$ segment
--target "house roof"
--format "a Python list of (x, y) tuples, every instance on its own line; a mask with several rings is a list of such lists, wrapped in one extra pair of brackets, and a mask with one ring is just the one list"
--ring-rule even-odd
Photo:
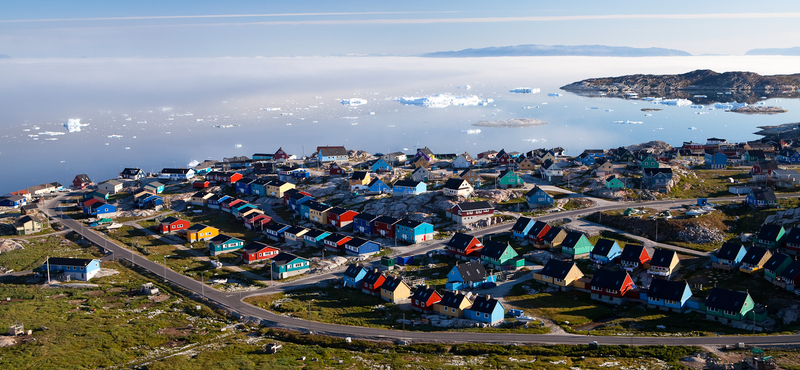
[(542, 189), (537, 186), (535, 186), (524, 195), (527, 197), (529, 197), (534, 195), (541, 191), (541, 192), (545, 192)]
[(764, 264), (764, 269), (772, 271), (776, 271), (787, 259), (791, 259), (791, 257), (783, 253), (777, 253), (772, 255), (768, 261)]
[(639, 262), (642, 254), (647, 252), (644, 246), (639, 244), (626, 244), (626, 245), (622, 252), (620, 259), (622, 261)]
[(535, 235), (533, 236), (540, 234), (548, 225), (548, 224), (542, 221), (536, 221), (532, 227), (529, 231), (528, 235)]
[(355, 219), (367, 221), (372, 221), (376, 219), (378, 217), (374, 215), (367, 213), (360, 213), (355, 216), (354, 217), (354, 221)]
[(468, 303), (469, 300), (463, 293), (459, 292), (445, 291), (439, 304), (446, 307), (453, 307), (457, 308), (461, 306), (466, 299)]
[(506, 169), (502, 171), (501, 171), (498, 176), (498, 179), (505, 177), (506, 175), (510, 173), (513, 174), (513, 171), (510, 169)]
[(654, 176), (659, 174), (663, 174), (667, 175), (672, 176), (673, 173), (672, 168), (666, 167), (662, 167), (658, 168), (647, 168), (643, 169), (643, 173), (646, 175), (650, 176)]
[(455, 233), (452, 238), (448, 241), (446, 245), (451, 248), (462, 251), (466, 249), (476, 238), (472, 235), (461, 233)]
[(15, 226), (21, 226), (29, 222), (39, 223), (41, 222), (38, 218), (34, 218), (34, 217), (30, 215), (26, 215), (20, 217), (15, 220)]
[(304, 233), (304, 237), (308, 236), (306, 237), (316, 238), (327, 233), (327, 234), (331, 234), (328, 232), (323, 230), (317, 229), (310, 229), (305, 235)]
[(583, 237), (584, 237), (584, 234), (579, 232), (573, 231), (569, 231), (566, 236), (562, 242), (562, 247), (573, 248), (575, 247), (579, 240)]
[(648, 297), (680, 302), (686, 289), (687, 289), (689, 285), (686, 281), (673, 281), (662, 279), (654, 279), (651, 283), (648, 292)]
[(495, 241), (489, 241), (484, 244), (484, 248), (482, 249), (481, 254), (486, 257), (494, 259), (499, 259), (507, 248), (513, 248), (507, 243), (503, 243)]
[(326, 204), (315, 201), (309, 201), (304, 203), (305, 206), (309, 208), (309, 210), (319, 211), (320, 212), (325, 211), (331, 208), (333, 208), (332, 207)]
[(180, 221), (185, 221), (178, 218), (170, 216), (164, 219), (159, 223), (162, 224), (171, 224)]
[(350, 239), (352, 238), (346, 235), (336, 233), (332, 233), (332, 234), (324, 238), (325, 241), (329, 241), (333, 242), (337, 244), (343, 240), (346, 239)]
[(90, 183), (91, 181), (88, 176), (87, 174), (80, 174), (78, 175), (77, 175), (75, 179), (76, 179), (83, 183)]
[(351, 178), (353, 180), (364, 180), (367, 176), (368, 173), (365, 171), (356, 171), (352, 173)]
[(30, 203), (32, 204), (27, 204), (22, 206), (21, 209), (27, 211), (31, 210), (35, 210), (39, 208), (37, 203)]
[(329, 214), (342, 215), (349, 211), (347, 209), (339, 207), (333, 207), (327, 210)]
[(448, 189), (457, 190), (461, 188), (462, 184), (466, 182), (468, 183), (467, 181), (461, 178), (451, 178), (447, 180), (443, 186), (443, 188)]
[(511, 229), (512, 232), (517, 232), (521, 233), (522, 232), (526, 229), (529, 224), (533, 222), (533, 220), (529, 218), (525, 217), (519, 217)]
[(400, 180), (396, 182), (395, 182), (393, 186), (409, 187), (413, 187), (415, 188), (422, 182), (410, 180)]
[(748, 293), (719, 288), (714, 287), (710, 292), (706, 300), (706, 308), (713, 308), (725, 311), (740, 312), (745, 303), (746, 299), (749, 295)]
[(346, 156), (348, 155), (347, 151), (344, 146), (321, 146), (317, 148), (319, 154), (323, 156)]
[(198, 224), (200, 223), (192, 225), (187, 229), (190, 231), (198, 231), (202, 230), (206, 228), (210, 228), (211, 227), (204, 224)]
[(293, 234), (297, 234), (304, 231), (309, 230), (305, 228), (298, 226), (291, 226), (287, 229), (283, 231), (286, 233)]
[(615, 271), (602, 269), (596, 271), (591, 281), (591, 286), (606, 289), (620, 290), (626, 280), (629, 276), (628, 273), (623, 270), (619, 271)]
[(121, 173), (121, 174), (126, 175), (136, 175), (143, 171), (139, 168), (125, 168)]
[(415, 300), (422, 302), (427, 302), (435, 293), (441, 297), (434, 287), (427, 286), (425, 287), (420, 287), (412, 294), (411, 299), (412, 301)]
[(162, 187), (165, 185), (157, 181), (154, 181), (149, 183), (144, 186), (145, 188), (149, 187), (154, 188)]
[(767, 248), (761, 247), (751, 247), (747, 252), (742, 260), (743, 263), (747, 263), (753, 265), (755, 265), (762, 260), (767, 253), (771, 253)]
[(544, 240), (542, 241), (550, 242), (554, 240), (560, 233), (565, 232), (559, 227), (551, 227), (542, 239)]
[(777, 241), (778, 238), (783, 227), (779, 225), (767, 224), (762, 227), (758, 234), (757, 238), (761, 240)]
[(381, 179), (376, 177), (375, 179), (374, 177), (368, 185), (370, 188), (379, 182), (385, 184), (383, 185), (387, 185)]
[(461, 264), (457, 264), (454, 268), (456, 269), (463, 280), (468, 283), (477, 282), (483, 281), (487, 276), (486, 271), (484, 267), (480, 262), (475, 261)]
[(373, 284), (378, 281), (381, 276), (383, 276), (382, 272), (377, 269), (378, 268), (374, 268), (372, 269), (368, 269), (362, 281), (368, 284)]
[(263, 226), (264, 229), (267, 230), (271, 231), (280, 232), (281, 230), (285, 230), (289, 228), (291, 226), (282, 223), (276, 222), (270, 222), (270, 223)]
[(565, 279), (569, 272), (572, 268), (577, 266), (575, 262), (571, 262), (558, 260), (554, 259), (550, 259), (540, 273), (545, 276), (547, 276), (559, 279)]
[(405, 284), (402, 277), (400, 276), (387, 276), (384, 282), (381, 286), (381, 289), (383, 289), (387, 290), (391, 292), (395, 291), (397, 288), (403, 284)]
[(353, 247), (358, 248), (372, 241), (364, 239), (361, 238), (355, 237), (350, 240), (346, 242), (346, 244)]
[(492, 313), (497, 305), (500, 304), (498, 300), (490, 297), (489, 295), (483, 296), (485, 295), (481, 295), (476, 297), (472, 305), (469, 309), (472, 311), (483, 313)]
[(600, 238), (595, 244), (594, 248), (592, 250), (592, 254), (600, 256), (605, 256), (607, 257), (615, 245), (619, 248), (617, 242), (613, 240), (602, 238)]
[(457, 206), (463, 211), (470, 211), (486, 209), (495, 209), (489, 202), (485, 201), (479, 201), (477, 202), (466, 202), (458, 203)]
[(726, 242), (720, 248), (717, 253), (717, 258), (722, 259), (730, 260), (734, 260), (741, 250), (744, 247), (740, 244), (736, 243)]
[(752, 190), (752, 194), (755, 200), (762, 201), (771, 201), (773, 202), (777, 200), (773, 190), (768, 188), (767, 189), (760, 188)]
[(184, 168), (165, 168), (160, 172), (163, 174), (187, 174), (189, 170), (190, 169)]
[(53, 257), (49, 257), (47, 261), (50, 265), (69, 266), (80, 266), (85, 267), (89, 265), (94, 259), (69, 258)]
[(396, 226), (401, 226), (411, 228), (413, 229), (418, 227), (422, 225), (424, 223), (423, 222), (406, 219), (404, 218), (397, 222)]
[(389, 216), (384, 216), (381, 216), (374, 220), (374, 222), (378, 222), (387, 224), (392, 225), (393, 225), (400, 221), (396, 218)]
[(244, 252), (252, 254), (268, 248), (270, 249), (279, 250), (278, 248), (269, 245), (265, 243), (254, 241), (245, 246), (243, 250), (244, 250)]
[(211, 239), (209, 243), (214, 244), (216, 245), (225, 243), (233, 240), (242, 241), (241, 239), (235, 238), (231, 236), (223, 234), (219, 234)]
[(459, 175), (459, 177), (462, 177), (471, 172), (472, 172), (472, 169), (468, 169), (470, 168), (463, 170)]
[(280, 266), (288, 264), (297, 259), (302, 259), (300, 260), (306, 261), (307, 260), (303, 258), (290, 253), (284, 252), (280, 252), (278, 255), (272, 258), (272, 263), (277, 264), (275, 265)]
[(25, 199), (25, 197), (18, 195), (12, 195), (10, 196), (2, 197), (2, 199), (5, 199), (12, 202), (17, 202), (21, 200)]
[(361, 272), (365, 270), (364, 266), (357, 264), (350, 264), (344, 273), (344, 277), (356, 278)]
[(651, 266), (662, 267), (670, 267), (673, 260), (678, 258), (677, 254), (674, 250), (660, 249), (656, 249), (653, 254), (652, 258), (650, 262)]

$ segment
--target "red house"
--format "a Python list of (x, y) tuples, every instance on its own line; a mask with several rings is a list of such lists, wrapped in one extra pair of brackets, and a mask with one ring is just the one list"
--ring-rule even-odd
[(280, 249), (270, 246), (264, 243), (258, 242), (252, 242), (246, 246), (243, 250), (242, 261), (249, 264), (265, 261), (270, 259), (276, 256), (280, 253)]
[(542, 243), (544, 237), (551, 228), (546, 222), (540, 221), (536, 221), (529, 231), (528, 234), (528, 238), (530, 239), (535, 243)]
[(292, 195), (297, 194), (302, 194), (311, 197), (313, 196), (310, 193), (296, 189), (293, 188), (288, 190), (283, 193), (283, 204), (285, 205), (289, 205), (289, 200)]
[(376, 268), (368, 271), (367, 272), (362, 280), (362, 292), (373, 295), (380, 295), (380, 288), (385, 281), (385, 276)]
[(502, 150), (496, 154), (495, 161), (498, 165), (507, 165), (515, 163), (511, 155), (504, 151), (504, 149), (501, 149)]
[(445, 246), (444, 249), (455, 257), (462, 259), (467, 259), (471, 257), (477, 258), (480, 256), (480, 252), (484, 247), (482, 243), (476, 238), (474, 236), (462, 233), (456, 233)]
[(358, 215), (358, 212), (357, 212), (339, 207), (334, 207), (328, 211), (327, 217), (329, 223), (338, 229), (341, 229), (348, 225), (352, 224), (354, 217)]
[(273, 156), (273, 160), (282, 162), (288, 160), (289, 156), (286, 152), (282, 150), (282, 147), (277, 150)]
[(644, 266), (649, 263), (652, 257), (651, 257), (643, 245), (631, 244), (627, 244), (623, 250), (619, 260), (621, 265), (628, 271), (632, 271), (639, 268), (647, 268), (650, 266)]
[(91, 180), (89, 178), (87, 174), (78, 174), (73, 180), (73, 186), (71, 186), (75, 189), (84, 189), (89, 186), (93, 184)]
[(244, 217), (244, 223), (246, 228), (253, 230), (262, 230), (264, 224), (268, 224), (272, 220), (271, 217), (260, 213), (254, 212)]
[(342, 176), (345, 174), (345, 170), (336, 163), (334, 162), (333, 164), (332, 162), (328, 169), (328, 172), (330, 176)]
[(428, 312), (432, 311), (434, 304), (441, 301), (442, 297), (435, 289), (429, 286), (428, 286), (418, 288), (411, 297), (412, 308), (424, 312)]
[(382, 216), (374, 220), (373, 233), (382, 237), (389, 238), (395, 238), (395, 224), (399, 222), (399, 220), (395, 218), (388, 216)]
[(192, 187), (195, 188), (204, 189), (202, 188), (207, 188), (210, 186), (210, 182), (208, 181), (195, 181), (192, 183)]
[(95, 198), (91, 198), (91, 199), (84, 201), (82, 204), (83, 207), (89, 207), (94, 204), (97, 203), (101, 202), (99, 199)]
[(751, 169), (751, 174), (755, 176), (767, 176), (767, 177), (771, 175), (773, 171), (779, 169), (776, 163), (772, 161), (768, 161), (764, 162), (756, 162)]
[(344, 244), (353, 239), (348, 236), (336, 233), (333, 233), (323, 239), (323, 244), (326, 249), (333, 252), (344, 252)]
[(622, 299), (624, 295), (635, 288), (633, 281), (626, 271), (614, 271), (601, 269), (596, 271), (590, 284), (590, 289), (592, 298), (598, 300), (618, 304), (622, 303)]
[(160, 222), (158, 229), (162, 234), (165, 234), (187, 229), (190, 227), (190, 222), (185, 220), (179, 219), (175, 217), (167, 217)]
[(244, 204), (248, 202), (245, 201), (240, 199), (235, 199), (229, 202), (223, 202), (221, 205), (221, 209), (226, 212), (231, 213), (231, 209)]

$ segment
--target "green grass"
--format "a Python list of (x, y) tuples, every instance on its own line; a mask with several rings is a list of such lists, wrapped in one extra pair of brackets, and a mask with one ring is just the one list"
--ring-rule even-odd
[(193, 225), (199, 223), (219, 229), (220, 233), (239, 238), (243, 238), (247, 241), (255, 239), (259, 234), (246, 228), (243, 224), (232, 215), (218, 210), (207, 209), (202, 213), (198, 214), (192, 213), (175, 213), (170, 216), (189, 221)]
[[(707, 197), (709, 198), (730, 196), (728, 187), (734, 185), (742, 185), (728, 182), (729, 177), (742, 182), (746, 182), (751, 178), (745, 169), (740, 172), (711, 170), (695, 170), (696, 178), (687, 176), (683, 176), (678, 184), (671, 189), (670, 195), (677, 198), (698, 198)], [(684, 191), (684, 186), (688, 184), (692, 187)]]
[(31, 270), (40, 266), (44, 263), (48, 256), (53, 257), (57, 257), (61, 256), (66, 257), (91, 258), (102, 256), (96, 248), (83, 248), (59, 235), (46, 236), (48, 237), (26, 239), (22, 242), (24, 249), (16, 250), (0, 253), (0, 266), (17, 271)]

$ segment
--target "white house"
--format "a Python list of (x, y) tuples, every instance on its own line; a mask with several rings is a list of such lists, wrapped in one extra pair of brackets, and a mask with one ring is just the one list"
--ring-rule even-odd
[(447, 180), (443, 187), (443, 195), (451, 197), (457, 197), (459, 196), (466, 197), (473, 193), (474, 189), (472, 185), (467, 181), (461, 178), (452, 178)]
[(98, 184), (98, 190), (104, 190), (108, 192), (110, 194), (116, 194), (121, 191), (122, 191), (123, 187), (123, 183), (117, 180), (112, 179)]

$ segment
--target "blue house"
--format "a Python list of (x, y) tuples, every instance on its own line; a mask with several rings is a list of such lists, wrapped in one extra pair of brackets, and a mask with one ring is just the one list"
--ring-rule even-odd
[(724, 153), (720, 152), (705, 152), (704, 157), (705, 164), (706, 168), (715, 169), (726, 168), (728, 161), (728, 157)]
[(368, 191), (372, 193), (388, 193), (392, 192), (392, 188), (380, 179), (378, 178), (374, 178), (370, 183), (368, 186)]
[(263, 177), (256, 180), (249, 184), (250, 188), (251, 194), (261, 196), (267, 196), (267, 185), (272, 179), (268, 177)]
[(373, 241), (368, 240), (359, 238), (354, 238), (344, 243), (344, 246), (346, 254), (356, 256), (369, 256), (378, 253), (380, 250), (380, 244)]
[(299, 205), (300, 214), (302, 218), (310, 219), (310, 212), (311, 208), (318, 209), (323, 209), (328, 206), (323, 203), (319, 202), (315, 200), (307, 200)]
[(775, 195), (773, 190), (769, 188), (755, 188), (746, 196), (745, 201), (750, 206), (758, 208), (763, 207), (774, 207), (777, 203), (777, 199)]
[(252, 155), (252, 159), (255, 160), (272, 160), (274, 155), (275, 154), (261, 153), (256, 153)]
[(427, 187), (426, 183), (420, 181), (406, 180), (399, 180), (393, 184), (392, 190), (393, 196), (400, 196), (415, 195), (423, 193), (427, 191)]
[(345, 287), (360, 289), (361, 287), (361, 281), (368, 271), (361, 265), (351, 264), (344, 273), (343, 278), (343, 282)]
[(290, 209), (294, 212), (300, 213), (300, 206), (304, 203), (308, 201), (314, 200), (315, 198), (301, 192), (297, 192), (291, 195), (290, 195), (287, 202)]
[(115, 215), (117, 211), (116, 206), (101, 202), (97, 202), (87, 207), (84, 207), (84, 214), (92, 216), (103, 217), (111, 217)]
[(207, 207), (211, 209), (220, 209), (223, 202), (229, 199), (233, 198), (227, 195), (215, 195), (208, 199), (207, 200)]
[(526, 217), (520, 217), (512, 227), (511, 230), (514, 237), (522, 239), (526, 237), (533, 226), (534, 226), (535, 222), (534, 220)]
[(434, 232), (432, 224), (405, 219), (402, 219), (395, 224), (395, 234), (396, 238), (409, 243), (417, 243), (419, 242), (433, 239)]
[(778, 155), (777, 154), (775, 158), (778, 162), (796, 164), (800, 163), (800, 151), (798, 151), (798, 148), (790, 148), (792, 149), (787, 149), (783, 151)]
[(352, 225), (354, 232), (363, 234), (368, 235), (372, 235), (373, 233), (374, 220), (378, 218), (377, 216), (367, 213), (359, 213), (358, 215), (354, 216)]
[(594, 246), (590, 254), (590, 259), (597, 264), (607, 264), (620, 257), (622, 253), (622, 249), (615, 240), (600, 238)]
[(155, 195), (151, 195), (146, 197), (140, 198), (138, 204), (139, 208), (154, 208), (154, 207), (163, 205), (163, 198), (160, 196)]
[(253, 178), (247, 178), (247, 177), (241, 179), (235, 183), (236, 189), (236, 193), (244, 194), (247, 195), (251, 195), (252, 193), (252, 184), (257, 180)]
[(478, 296), (473, 302), (472, 306), (464, 310), (464, 318), (471, 319), (491, 325), (495, 325), (501, 322), (504, 318), (505, 311), (502, 303), (488, 295), (484, 296)]
[(715, 255), (711, 256), (712, 262), (712, 267), (727, 270), (736, 270), (741, 264), (743, 259), (746, 255), (747, 251), (743, 245), (737, 243), (725, 242), (720, 248)]
[(466, 288), (478, 288), (489, 282), (496, 282), (496, 275), (488, 276), (488, 275), (483, 265), (477, 261), (472, 262), (457, 264), (447, 273), (448, 282), (446, 285), (446, 289), (454, 291)]
[(653, 279), (647, 293), (647, 301), (649, 306), (654, 306), (664, 310), (682, 311), (692, 294), (689, 284), (685, 281), (674, 281), (662, 279)]
[(322, 230), (316, 229), (312, 229), (305, 233), (303, 237), (305, 244), (310, 246), (317, 247), (323, 247), (323, 240), (332, 233)]
[(284, 237), (284, 232), (291, 227), (288, 225), (275, 222), (276, 223), (270, 223), (262, 227), (267, 237), (275, 241), (283, 241)]
[(385, 161), (381, 158), (380, 158), (371, 166), (372, 172), (373, 172), (390, 171), (392, 170), (392, 166)]
[(50, 257), (43, 266), (46, 272), (49, 267), (50, 273), (60, 273), (72, 280), (88, 281), (98, 273), (100, 269), (100, 261), (96, 259), (61, 258), (59, 257)]
[(13, 195), (1, 198), (0, 199), (0, 206), (10, 207), (14, 208), (18, 208), (27, 204), (27, 200), (25, 197), (17, 195)]
[(525, 194), (526, 200), (529, 206), (533, 207), (544, 206), (552, 206), (554, 202), (553, 197), (548, 194), (543, 190), (537, 186), (534, 186), (530, 191)]

